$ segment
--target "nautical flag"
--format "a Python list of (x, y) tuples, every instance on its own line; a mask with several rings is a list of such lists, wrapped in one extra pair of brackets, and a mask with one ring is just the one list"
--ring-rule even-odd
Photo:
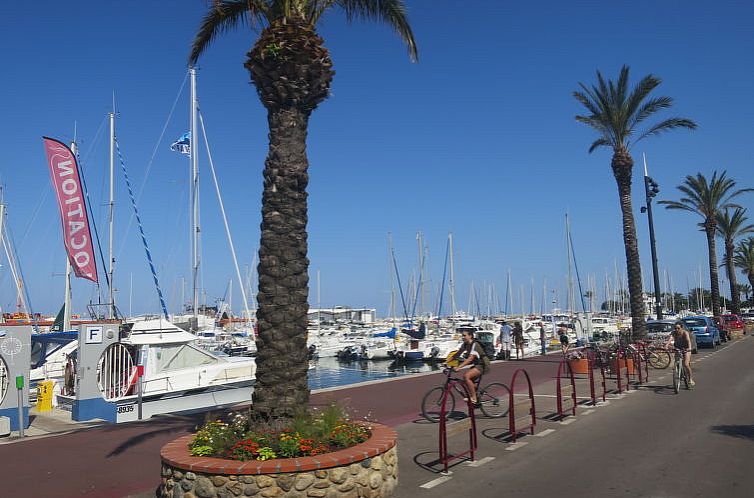
[(44, 144), (48, 160), (48, 165), (62, 220), (64, 243), (68, 256), (76, 276), (82, 278), (97, 282), (98, 278), (89, 224), (77, 162), (75, 157), (70, 149), (60, 141), (47, 137), (43, 137)]
[(176, 141), (170, 146), (171, 150), (185, 154), (190, 154), (191, 142), (191, 132), (186, 132)]

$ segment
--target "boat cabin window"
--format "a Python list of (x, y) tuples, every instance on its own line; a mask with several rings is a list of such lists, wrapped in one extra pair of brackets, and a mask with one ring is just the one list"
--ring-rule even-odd
[(215, 363), (215, 359), (211, 354), (203, 352), (188, 345), (167, 345), (165, 346), (152, 347), (155, 349), (155, 371), (159, 372), (175, 370), (193, 367), (200, 365)]

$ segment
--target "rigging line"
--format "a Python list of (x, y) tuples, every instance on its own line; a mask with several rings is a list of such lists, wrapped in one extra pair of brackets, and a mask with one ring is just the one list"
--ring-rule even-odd
[(228, 223), (223, 201), (221, 195), (212, 157), (210, 150), (202, 113), (199, 111), (198, 115), (206, 148), (211, 171), (223, 219), (237, 277), (244, 304), (245, 319), (250, 317), (247, 298), (243, 280), (240, 273), (235, 250)]
[(407, 320), (409, 318), (407, 310), (406, 302), (400, 279), (400, 276), (398, 270), (394, 249), (391, 248), (391, 252), (398, 285), (403, 307), (404, 309), (404, 314)]
[(108, 116), (109, 115), (105, 114), (96, 133), (95, 134), (94, 138), (90, 144), (88, 150), (83, 156), (83, 161), (88, 161), (89, 157), (93, 153), (94, 149), (98, 144), (105, 126), (108, 121)]
[(584, 295), (582, 288), (581, 281), (575, 255), (575, 251), (573, 245), (572, 237), (570, 231), (568, 233), (568, 237), (571, 248), (571, 253), (573, 260), (576, 273), (582, 307), (582, 312), (586, 313)]
[[(22, 303), (26, 309), (27, 313), (31, 319), (34, 313), (27, 285), (25, 283), (25, 279), (18, 255), (11, 229), (6, 222), (2, 225), (5, 231), (5, 236), (3, 239), (3, 244), (7, 241), (13, 260), (12, 264), (16, 271), (19, 281), (20, 281), (18, 285), (21, 285), (23, 294), (22, 299)], [(34, 324), (34, 330), (38, 331), (38, 326)]]
[[(187, 71), (178, 92), (169, 112), (168, 116), (164, 124), (159, 137), (154, 147), (145, 172), (143, 180), (136, 197), (136, 203), (140, 202), (141, 198), (154, 162), (155, 157), (164, 137), (165, 133), (170, 122), (178, 102), (184, 90), (189, 73)], [(121, 244), (121, 246), (118, 251), (118, 259), (120, 256), (125, 246), (126, 240), (134, 219), (134, 214), (132, 213), (127, 224)]]
[(442, 281), (440, 288), (439, 296), (438, 311), (437, 310), (438, 321), (441, 316), (442, 307), (444, 291), (445, 281), (446, 283), (446, 277), (448, 266), (449, 255), (450, 245), (449, 239), (446, 243), (446, 252), (444, 268), (443, 272)]
[(130, 181), (127, 172), (124, 160), (120, 149), (118, 141), (116, 137), (115, 141), (116, 149), (123, 173), (133, 209), (135, 218), (136, 218), (143, 245), (152, 275), (157, 291), (161, 307), (163, 311), (165, 318), (168, 319), (168, 313), (157, 275), (147, 241), (142, 222), (138, 213), (137, 207)]
[[(93, 215), (93, 211), (85, 174), (83, 165), (77, 153), (77, 162), (79, 166), (79, 171), (84, 193), (86, 199), (90, 220), (94, 228), (95, 236), (103, 270), (107, 267), (104, 256), (98, 231), (96, 220)], [(101, 287), (98, 281), (96, 284), (98, 301), (101, 302)], [(109, 276), (106, 270), (104, 273), (108, 288), (110, 285)]]
[(34, 209), (30, 220), (27, 224), (23, 233), (20, 241), (19, 246), (22, 250), (24, 247), (25, 241), (32, 228), (41, 209), (41, 208), (46, 201), (48, 196), (52, 189), (51, 186), (47, 185), (50, 188), (44, 189)]

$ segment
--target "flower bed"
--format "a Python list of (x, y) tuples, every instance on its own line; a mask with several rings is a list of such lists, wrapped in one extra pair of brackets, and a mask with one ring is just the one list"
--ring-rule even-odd
[(279, 497), (296, 498), (371, 498), (392, 496), (397, 484), (397, 434), (391, 428), (378, 424), (371, 424), (370, 436), (366, 441), (344, 449), (318, 455), (293, 458), (243, 461), (212, 457), (191, 456), (189, 446), (195, 435), (188, 435), (169, 443), (162, 448), (162, 480), (157, 496), (176, 498), (217, 498), (241, 496)]

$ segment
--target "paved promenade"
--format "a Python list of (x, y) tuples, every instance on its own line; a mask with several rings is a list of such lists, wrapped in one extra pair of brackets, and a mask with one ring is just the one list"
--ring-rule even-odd
[[(323, 405), (333, 401), (346, 402), (355, 413), (399, 429), (400, 482), (397, 496), (404, 498), (456, 494), (535, 496), (704, 496), (723, 493), (727, 496), (751, 496), (754, 478), (738, 469), (754, 454), (754, 371), (751, 367), (754, 342), (748, 337), (712, 352), (701, 350), (694, 360), (698, 389), (675, 396), (667, 387), (669, 370), (651, 376), (652, 384), (628, 395), (610, 395), (610, 403), (597, 408), (579, 407), (578, 414), (562, 424), (551, 417), (555, 410), (554, 381), (559, 355), (496, 363), (484, 380), (509, 382), (514, 369), (525, 367), (534, 382), (537, 404), (537, 435), (519, 438), (520, 444), (512, 445), (508, 440), (507, 419), (489, 420), (480, 417), (478, 462), (457, 464), (448, 476), (440, 475), (437, 463), (437, 425), (427, 423), (418, 416), (419, 403), (425, 391), (442, 382), (441, 373), (426, 374), (315, 393), (311, 403)], [(2, 496), (25, 497), (94, 497), (151, 496), (159, 481), (159, 449), (163, 444), (192, 430), (204, 417), (200, 415), (192, 417), (160, 417), (144, 422), (97, 428), (0, 445)], [(577, 386), (578, 397), (587, 396), (587, 383), (581, 380)], [(450, 448), (462, 447), (463, 435), (450, 439)]]

